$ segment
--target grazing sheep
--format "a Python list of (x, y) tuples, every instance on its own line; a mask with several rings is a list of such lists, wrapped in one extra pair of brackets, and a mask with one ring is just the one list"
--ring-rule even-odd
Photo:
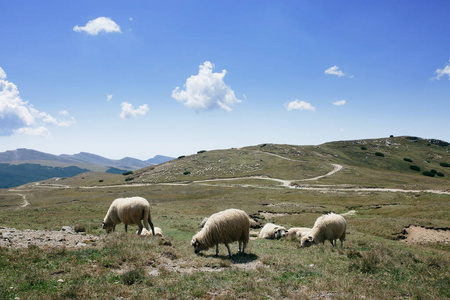
[(267, 223), (261, 230), (259, 236), (259, 238), (270, 239), (278, 239), (283, 237), (286, 236), (286, 230), (284, 227), (271, 223)]
[(304, 236), (307, 235), (311, 230), (311, 228), (301, 227), (294, 227), (292, 228), (291, 228), (287, 231), (286, 236), (291, 238), (292, 239), (301, 239), (303, 235)]
[[(153, 236), (152, 232), (147, 230), (148, 229), (143, 228), (141, 234), (139, 235), (144, 236)], [(163, 235), (161, 228), (157, 227), (154, 227), (155, 236), (159, 236), (162, 237)], [(135, 233), (138, 234), (139, 230)]]
[(239, 252), (245, 253), (245, 249), (249, 239), (249, 225), (250, 223), (248, 215), (243, 211), (238, 209), (228, 209), (214, 214), (209, 217), (204, 226), (192, 239), (191, 244), (194, 248), (195, 253), (197, 254), (202, 250), (207, 250), (211, 247), (216, 246), (216, 257), (219, 252), (218, 244), (223, 243), (227, 247), (230, 259), (232, 255), (229, 245), (231, 243), (237, 241), (239, 242)]
[(317, 244), (322, 242), (324, 244), (326, 240), (329, 240), (334, 247), (336, 247), (336, 240), (340, 239), (341, 243), (341, 247), (343, 247), (343, 241), (345, 240), (346, 230), (346, 222), (344, 218), (340, 215), (332, 213), (323, 215), (317, 219), (314, 225), (309, 234), (302, 236), (301, 241), (301, 247), (308, 247), (313, 244)]
[[(116, 225), (122, 222), (125, 224), (125, 230), (127, 233), (127, 226), (135, 224), (139, 226), (138, 235), (140, 235), (144, 227), (148, 230), (150, 225), (152, 230), (152, 234), (155, 235), (155, 232), (153, 224), (151, 220), (150, 208), (150, 204), (145, 198), (139, 197), (132, 197), (130, 198), (119, 198), (113, 201), (105, 217), (103, 222), (102, 227), (108, 233), (115, 230)], [(142, 225), (142, 220), (144, 221), (144, 226)]]

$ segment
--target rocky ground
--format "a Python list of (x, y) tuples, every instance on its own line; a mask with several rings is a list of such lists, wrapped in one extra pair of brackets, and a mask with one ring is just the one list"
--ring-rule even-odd
[(0, 227), (0, 247), (6, 247), (15, 249), (20, 248), (25, 248), (32, 245), (42, 248), (54, 248), (58, 247), (75, 248), (80, 248), (88, 246), (98, 246), (101, 242), (101, 237), (88, 234), (82, 232), (76, 233), (71, 226), (65, 226), (59, 231), (35, 230), (28, 229), (24, 230), (18, 230), (14, 228), (10, 228)]

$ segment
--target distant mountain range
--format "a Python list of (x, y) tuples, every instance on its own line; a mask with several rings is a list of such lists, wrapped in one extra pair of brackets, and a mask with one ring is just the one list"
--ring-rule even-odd
[(43, 180), (54, 177), (69, 177), (77, 175), (81, 173), (90, 171), (97, 172), (121, 173), (163, 163), (175, 159), (171, 157), (159, 155), (145, 161), (129, 157), (118, 160), (109, 159), (98, 155), (82, 152), (72, 155), (63, 154), (61, 155), (55, 155), (28, 149), (21, 148), (21, 149), (5, 151), (0, 153), (0, 188), (7, 188), (31, 182)]

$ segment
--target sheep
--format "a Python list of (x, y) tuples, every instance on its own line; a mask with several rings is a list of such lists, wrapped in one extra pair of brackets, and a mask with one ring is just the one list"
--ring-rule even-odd
[(286, 236), (291, 238), (292, 239), (301, 239), (303, 235), (304, 236), (307, 235), (311, 230), (311, 228), (301, 227), (294, 227), (292, 228), (291, 228), (287, 231)]
[(207, 250), (211, 247), (216, 246), (216, 255), (217, 257), (219, 252), (218, 243), (224, 243), (228, 250), (229, 257), (232, 258), (232, 253), (228, 244), (237, 241), (239, 242), (239, 252), (245, 253), (245, 249), (248, 243), (249, 239), (250, 224), (249, 217), (244, 211), (237, 209), (228, 209), (214, 214), (209, 217), (204, 226), (198, 233), (194, 235), (191, 241), (191, 245), (194, 247), (194, 251), (197, 255), (202, 250)]
[(343, 247), (343, 242), (345, 239), (346, 232), (346, 228), (347, 224), (344, 218), (340, 215), (332, 213), (323, 215), (317, 219), (313, 227), (309, 233), (301, 238), (301, 248), (308, 247), (313, 244), (317, 244), (322, 242), (324, 244), (326, 240), (329, 240), (333, 247), (336, 247), (336, 240), (340, 239), (341, 243), (341, 247)]
[[(136, 224), (140, 227), (137, 233), (139, 235), (141, 234), (143, 227), (149, 230), (149, 224), (152, 230), (152, 234), (155, 235), (155, 232), (153, 224), (151, 220), (150, 208), (150, 204), (145, 198), (139, 197), (131, 197), (129, 198), (119, 198), (113, 201), (109, 208), (107, 213), (102, 224), (102, 228), (106, 230), (107, 233), (114, 232), (116, 225), (122, 222), (125, 224), (125, 231), (127, 232), (128, 225)], [(145, 225), (143, 226), (141, 222), (143, 220)]]
[(259, 236), (259, 238), (270, 239), (278, 239), (286, 236), (286, 230), (284, 227), (271, 223), (267, 223), (261, 230)]
[[(153, 236), (152, 232), (147, 230), (148, 229), (143, 228), (141, 234), (139, 235), (144, 236)], [(161, 228), (157, 227), (154, 227), (155, 236), (159, 236), (162, 237), (163, 235)], [(137, 235), (139, 230), (137, 231), (136, 232)]]

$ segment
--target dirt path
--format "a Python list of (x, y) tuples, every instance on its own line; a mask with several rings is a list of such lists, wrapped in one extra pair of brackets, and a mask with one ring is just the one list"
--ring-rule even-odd
[(20, 208), (24, 208), (28, 206), (29, 204), (30, 206), (30, 202), (27, 200), (26, 195), (20, 194), (16, 194), (22, 197), (23, 198), (23, 202), (20, 206)]

